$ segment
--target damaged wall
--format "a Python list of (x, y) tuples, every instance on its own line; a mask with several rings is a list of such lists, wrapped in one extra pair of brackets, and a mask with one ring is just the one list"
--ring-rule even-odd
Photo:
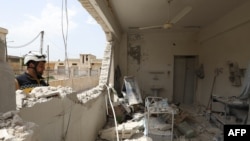
[(109, 71), (111, 60), (112, 44), (107, 44), (104, 54), (104, 58), (102, 64), (102, 68), (98, 86), (89, 90), (85, 91), (81, 93), (74, 94), (70, 94), (65, 97), (61, 98), (54, 98), (51, 100), (43, 103), (37, 104), (31, 107), (21, 109), (19, 114), (23, 120), (33, 122), (37, 124), (39, 129), (40, 140), (43, 141), (81, 141), (93, 141), (97, 138), (98, 132), (102, 129), (106, 122), (106, 98), (105, 84), (107, 84), (109, 75)]
[[(205, 72), (205, 79), (198, 79), (198, 96), (200, 103), (207, 103), (211, 92), (212, 84), (215, 73), (215, 69), (219, 69), (223, 72), (217, 76), (214, 86), (213, 94), (220, 96), (239, 96), (243, 85), (237, 86), (233, 86), (230, 80), (230, 74), (229, 63), (237, 63), (240, 69), (246, 69), (250, 61), (249, 53), (250, 51), (250, 47), (249, 49), (250, 42), (249, 38), (250, 34), (250, 14), (249, 12), (250, 2), (245, 4), (224, 16), (224, 17), (202, 31), (200, 35), (200, 63), (204, 64)], [(244, 76), (242, 76), (241, 81), (243, 84)]]
[(63, 99), (55, 98), (45, 103), (36, 104), (32, 107), (26, 108), (21, 109), (19, 114), (23, 120), (36, 123), (39, 127), (39, 135), (41, 141), (63, 141), (61, 140), (70, 141), (94, 141), (96, 137), (98, 132), (102, 127), (106, 121), (106, 117), (105, 100), (103, 93), (96, 98), (87, 102), (88, 103), (82, 104), (76, 103), (65, 96)]
[[(122, 76), (130, 75), (136, 76), (143, 97), (145, 97), (153, 94), (152, 88), (157, 87), (163, 87), (158, 96), (167, 97), (171, 100), (173, 91), (173, 71), (174, 55), (198, 55), (198, 43), (196, 40), (196, 34), (188, 32), (186, 33), (171, 33), (163, 30), (160, 32), (147, 32), (129, 33), (122, 39), (127, 40), (125, 44), (123, 40), (121, 43), (119, 58), (119, 62), (121, 67)], [(137, 49), (131, 51), (131, 48), (136, 48), (140, 49), (140, 55), (134, 56), (138, 53), (133, 53)], [(123, 59), (120, 57), (124, 57)], [(122, 80), (123, 82), (123, 76)]]
[[(139, 86), (142, 91), (142, 97), (153, 94), (150, 88), (155, 84), (160, 84), (164, 88), (159, 96), (168, 97), (171, 101), (173, 93), (173, 81), (174, 83), (173, 74), (173, 63), (175, 55), (198, 55), (198, 65), (203, 64), (204, 68), (204, 78), (202, 79), (197, 78), (197, 86), (195, 94), (195, 102), (197, 101), (201, 104), (207, 105), (210, 95), (212, 84), (216, 69), (222, 70), (222, 72), (217, 78), (213, 93), (217, 95), (228, 96), (236, 96), (240, 94), (241, 86), (232, 86), (232, 83), (229, 79), (230, 75), (228, 63), (231, 62), (237, 62), (240, 68), (245, 69), (250, 62), (248, 53), (250, 41), (248, 37), (250, 33), (250, 17), (249, 12), (250, 2), (244, 5), (243, 5), (208, 27), (200, 33), (198, 34), (186, 32), (179, 33), (175, 33), (164, 30), (140, 31), (124, 34), (119, 48), (119, 55), (115, 55), (122, 72), (122, 77), (128, 75), (133, 75), (137, 77)], [(129, 47), (137, 47), (140, 46), (140, 62), (132, 56), (130, 54)], [(141, 37), (129, 42), (129, 34), (139, 34)], [(157, 83), (155, 83), (153, 79), (154, 75), (148, 72), (160, 72)], [(242, 76), (241, 81), (243, 82), (244, 77)]]
[(88, 76), (84, 77), (76, 78), (71, 78), (62, 80), (58, 80), (52, 81), (49, 82), (50, 86), (69, 86), (76, 91), (80, 91), (89, 89), (94, 87), (98, 85), (99, 80), (99, 76)]

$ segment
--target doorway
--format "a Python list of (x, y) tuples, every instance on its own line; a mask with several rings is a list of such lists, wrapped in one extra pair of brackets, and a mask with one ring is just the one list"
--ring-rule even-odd
[(195, 91), (196, 79), (195, 70), (197, 62), (197, 56), (174, 56), (174, 77), (173, 94), (173, 98), (174, 102), (178, 103), (187, 104), (192, 104), (194, 103), (195, 95)]

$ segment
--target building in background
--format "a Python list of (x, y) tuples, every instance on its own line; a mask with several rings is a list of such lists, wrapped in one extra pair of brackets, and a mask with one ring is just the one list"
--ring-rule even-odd
[[(76, 77), (89, 76), (93, 76), (100, 75), (100, 71), (102, 62), (102, 59), (97, 59), (96, 56), (95, 56), (91, 54), (80, 54), (80, 57), (75, 59), (71, 58), (70, 58), (65, 61), (50, 61), (46, 63), (46, 69), (44, 72), (44, 77), (48, 77), (60, 78), (60, 76), (67, 76)], [(8, 55), (7, 61), (12, 68), (16, 76), (22, 73), (26, 70), (26, 68), (23, 64), (23, 57), (14, 56)]]
[(13, 70), (15, 75), (21, 74), (25, 69), (25, 66), (21, 64), (23, 64), (23, 57), (16, 56), (8, 55), (7, 61), (10, 66), (11, 66)]
[(101, 66), (102, 62), (102, 59), (97, 59), (96, 56), (95, 56), (91, 54), (80, 54), (80, 58), (70, 58), (65, 61), (59, 61), (55, 63), (55, 67), (54, 67), (57, 72), (55, 72), (59, 75), (69, 75), (69, 74), (74, 77), (79, 76), (88, 76), (99, 75), (100, 73)]

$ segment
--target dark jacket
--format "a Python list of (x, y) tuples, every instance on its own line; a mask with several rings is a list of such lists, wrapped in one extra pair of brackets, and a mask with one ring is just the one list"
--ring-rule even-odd
[(34, 88), (34, 87), (43, 86), (48, 86), (48, 85), (45, 81), (43, 77), (39, 76), (38, 79), (40, 81), (38, 81), (31, 76), (27, 73), (26, 72), (22, 74), (16, 77), (16, 78), (18, 82), (20, 87), (19, 89), (23, 90), (26, 89), (30, 89), (30, 90)]

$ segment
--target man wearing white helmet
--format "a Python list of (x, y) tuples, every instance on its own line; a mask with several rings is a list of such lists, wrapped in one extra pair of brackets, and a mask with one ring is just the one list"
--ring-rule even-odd
[(27, 70), (22, 74), (16, 77), (16, 89), (20, 89), (23, 90), (28, 93), (35, 87), (40, 86), (47, 86), (49, 85), (45, 82), (43, 77), (42, 76), (45, 69), (46, 57), (46, 55), (41, 54), (37, 52), (29, 52), (24, 58), (24, 64), (27, 65)]

